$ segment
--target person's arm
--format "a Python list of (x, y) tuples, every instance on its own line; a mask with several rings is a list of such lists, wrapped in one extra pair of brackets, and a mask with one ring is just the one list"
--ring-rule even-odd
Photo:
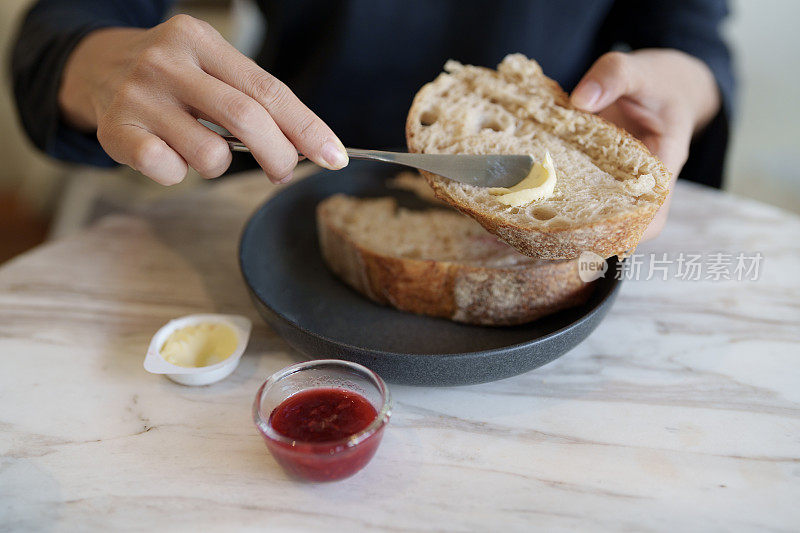
[[(103, 150), (117, 162), (129, 165), (160, 183), (170, 184), (182, 181), (189, 165), (206, 177), (220, 176), (230, 164), (231, 154), (223, 138), (201, 125), (196, 119), (202, 118), (225, 127), (246, 144), (259, 164), (273, 181), (289, 180), (298, 159), (297, 150), (325, 168), (340, 169), (348, 163), (344, 147), (328, 126), (312, 112), (282, 83), (239, 52), (206, 23), (185, 15), (178, 15), (150, 29), (104, 25), (84, 32), (65, 59), (54, 95), (62, 129), (82, 133), (86, 141), (95, 133)], [(118, 0), (121, 9), (130, 4)]]
[(46, 153), (61, 160), (111, 167), (115, 163), (103, 150), (93, 132), (79, 131), (64, 122), (58, 105), (57, 96), (65, 64), (76, 45), (92, 31), (107, 27), (129, 27), (146, 28), (159, 24), (171, 4), (172, 0), (39, 0), (32, 7), (22, 21), (12, 53), (11, 73), (18, 112), (23, 126), (35, 146)]
[[(677, 0), (673, 2), (627, 0), (616, 3), (609, 17), (607, 32), (617, 40), (630, 46), (634, 51), (629, 53), (611, 52), (597, 60), (573, 91), (571, 100), (576, 106), (594, 112), (623, 127), (639, 138), (655, 155), (659, 156), (673, 175), (673, 182), (685, 167), (695, 173), (704, 173), (700, 177), (703, 182), (719, 185), (727, 139), (727, 130), (734, 85), (729, 53), (718, 29), (728, 10), (723, 0)], [(670, 200), (669, 196), (645, 234), (645, 238), (655, 237), (666, 223)]]

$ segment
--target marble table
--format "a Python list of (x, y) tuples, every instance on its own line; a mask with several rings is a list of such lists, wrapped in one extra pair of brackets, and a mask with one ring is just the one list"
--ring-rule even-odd
[[(682, 253), (704, 254), (703, 280), (683, 279), (677, 271), (627, 281), (607, 318), (584, 343), (555, 362), (526, 375), (482, 385), (453, 388), (392, 387), (396, 411), (374, 462), (353, 478), (336, 484), (303, 484), (287, 479), (267, 452), (250, 419), (250, 405), (257, 387), (268, 375), (302, 357), (257, 318), (237, 269), (238, 235), (246, 218), (275, 188), (257, 174), (231, 177), (102, 219), (78, 235), (46, 244), (0, 267), (0, 530), (308, 530), (312, 529), (414, 531), (518, 530), (755, 531), (798, 531), (800, 524), (800, 218), (781, 210), (689, 184), (678, 183), (669, 226), (659, 238), (640, 247), (639, 253), (677, 262)], [(242, 313), (254, 319), (254, 334), (239, 369), (227, 380), (201, 389), (181, 386), (142, 370), (144, 351), (153, 332), (172, 317), (197, 312)], [(757, 280), (715, 280), (715, 253), (761, 255)]]

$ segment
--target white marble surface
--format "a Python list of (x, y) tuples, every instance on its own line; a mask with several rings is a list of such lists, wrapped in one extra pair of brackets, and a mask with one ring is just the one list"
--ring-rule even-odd
[[(137, 529), (227, 531), (237, 529), (308, 530), (325, 526), (332, 529), (423, 531), (507, 530), (798, 531), (800, 521), (800, 218), (773, 208), (679, 183), (669, 227), (660, 238), (639, 251), (762, 252), (762, 278), (754, 282), (629, 281), (606, 320), (583, 344), (555, 362), (526, 375), (490, 384), (444, 389), (392, 386), (396, 411), (375, 460), (359, 475), (337, 484), (309, 485), (288, 480), (267, 452), (250, 419), (250, 401), (263, 378), (299, 357), (256, 317), (235, 264), (238, 233), (248, 214), (273, 188), (258, 176), (229, 179), (192, 194), (180, 194), (131, 214), (108, 217), (80, 235), (41, 247), (0, 268), (0, 530)], [(195, 312), (239, 312), (255, 319), (254, 335), (240, 367), (228, 380), (205, 388), (186, 388), (144, 372), (141, 362), (151, 334), (169, 318)]]

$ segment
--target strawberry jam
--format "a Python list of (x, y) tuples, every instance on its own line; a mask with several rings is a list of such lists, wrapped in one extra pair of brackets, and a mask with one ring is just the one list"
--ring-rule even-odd
[[(297, 393), (287, 398), (271, 412), (268, 423), (272, 430), (282, 438), (270, 438), (264, 435), (268, 447), (279, 464), (291, 475), (298, 478), (315, 481), (331, 481), (346, 478), (361, 470), (372, 458), (380, 442), (385, 424), (382, 424), (371, 432), (361, 433), (377, 419), (379, 413), (368, 400), (359, 394), (349, 390), (333, 388), (314, 388)], [(350, 438), (357, 434), (358, 438)]]
[(362, 431), (377, 417), (377, 411), (363, 396), (348, 390), (329, 388), (318, 388), (300, 392), (284, 400), (270, 415), (269, 422), (275, 431), (293, 440), (312, 443), (341, 440)]

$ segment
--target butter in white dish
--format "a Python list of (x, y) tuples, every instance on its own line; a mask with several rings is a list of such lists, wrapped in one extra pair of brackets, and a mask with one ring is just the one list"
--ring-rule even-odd
[(152, 339), (144, 361), (144, 369), (153, 374), (164, 374), (171, 380), (184, 385), (206, 385), (223, 379), (232, 373), (236, 368), (248, 342), (252, 324), (248, 318), (237, 315), (209, 314), (196, 314), (172, 320), (160, 329)]
[(210, 322), (202, 322), (197, 324), (185, 326), (172, 332), (160, 348), (160, 355), (168, 362), (178, 366), (190, 368), (210, 366), (225, 360), (235, 351), (238, 342), (236, 334), (232, 327), (224, 323)]

